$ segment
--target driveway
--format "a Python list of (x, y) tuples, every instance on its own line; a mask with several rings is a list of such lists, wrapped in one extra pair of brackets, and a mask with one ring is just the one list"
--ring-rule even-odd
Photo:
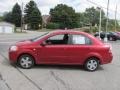
[[(0, 78), (0, 81), (2, 81), (2, 84), (0, 83), (1, 86), (3, 83), (7, 89), (5, 90), (120, 90), (120, 86), (119, 88), (120, 82), (120, 60), (119, 62), (120, 56), (119, 49), (120, 41), (113, 42), (109, 42), (112, 46), (114, 58), (112, 63), (110, 64), (101, 66), (97, 71), (93, 72), (88, 72), (84, 70), (81, 66), (58, 66), (42, 65), (38, 65), (31, 69), (26, 70), (24, 69), (19, 68), (14, 65), (10, 64), (10, 63), (8, 60), (8, 53), (7, 55), (8, 47), (11, 45), (20, 40), (28, 39), (34, 37), (41, 35), (42, 33), (38, 33), (17, 34), (10, 34), (0, 35), (0, 76), (2, 79)], [(2, 90), (1, 88), (0, 86), (0, 90)]]

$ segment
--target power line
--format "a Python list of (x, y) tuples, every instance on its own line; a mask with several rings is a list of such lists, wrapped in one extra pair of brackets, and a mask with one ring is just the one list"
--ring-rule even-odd
[[(100, 5), (90, 0), (85, 0), (88, 1), (90, 3), (102, 8), (106, 9), (107, 11), (107, 8)], [(116, 12), (116, 10), (109, 9), (109, 11)], [(120, 13), (116, 13), (119, 14), (120, 16)]]

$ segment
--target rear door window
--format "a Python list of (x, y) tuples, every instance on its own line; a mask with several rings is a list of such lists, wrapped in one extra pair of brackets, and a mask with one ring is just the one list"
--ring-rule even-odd
[(81, 35), (72, 35), (72, 44), (76, 44), (85, 45), (91, 45), (92, 43), (91, 39), (88, 38), (88, 37)]

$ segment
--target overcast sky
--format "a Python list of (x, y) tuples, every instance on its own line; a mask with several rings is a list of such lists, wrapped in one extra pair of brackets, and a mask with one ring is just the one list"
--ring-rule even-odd
[[(95, 6), (95, 7), (97, 6), (87, 1), (91, 1), (103, 7), (105, 7), (103, 8), (106, 14), (106, 10), (105, 8), (107, 8), (107, 1), (109, 0), (34, 0), (37, 4), (37, 5), (39, 8), (43, 16), (45, 14), (49, 14), (49, 12), (50, 8), (54, 8), (57, 4), (62, 4), (60, 3), (66, 4), (73, 7), (76, 11), (77, 12), (82, 12), (86, 10), (84, 9), (91, 7), (91, 6)], [(21, 2), (23, 1), (24, 3), (24, 7), (25, 5), (25, 4), (29, 2), (30, 0), (4, 0), (0, 0), (0, 13), (8, 12), (8, 11), (12, 10), (12, 8), (17, 1), (21, 6)], [(119, 19), (120, 21), (120, 12), (119, 14), (120, 8), (120, 1), (118, 0), (110, 0), (109, 11), (109, 16), (110, 18), (114, 18), (115, 16), (115, 12), (116, 2), (118, 6), (118, 10), (117, 19)]]

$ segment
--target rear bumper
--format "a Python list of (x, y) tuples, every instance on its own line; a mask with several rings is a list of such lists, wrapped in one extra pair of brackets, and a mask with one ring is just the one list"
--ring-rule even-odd
[(113, 58), (113, 57), (112, 53), (108, 53), (110, 54), (106, 56), (101, 64), (107, 64), (112, 62)]

